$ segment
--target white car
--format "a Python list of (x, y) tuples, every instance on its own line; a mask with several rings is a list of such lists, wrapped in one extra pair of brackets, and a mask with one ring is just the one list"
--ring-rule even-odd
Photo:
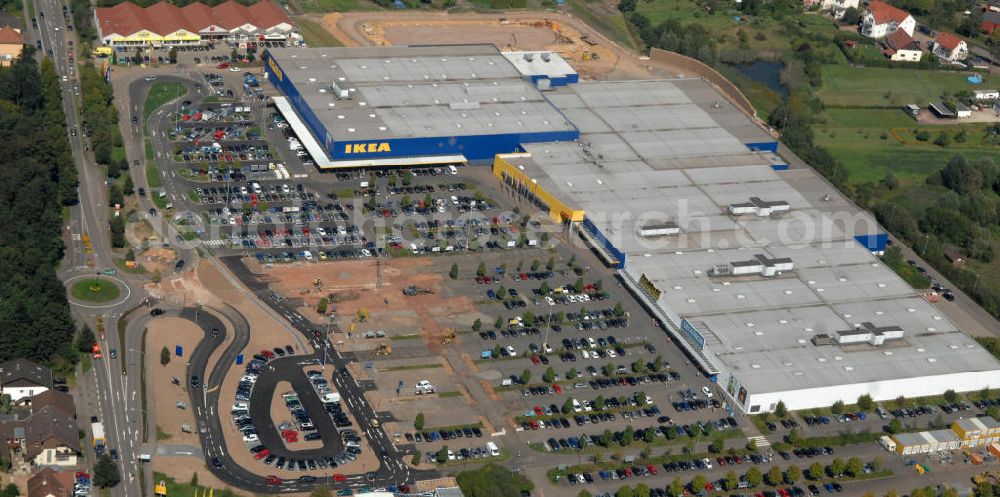
[(713, 396), (712, 392), (711, 391), (707, 386), (703, 386), (701, 390), (704, 395), (708, 398), (712, 398)]
[(712, 465), (711, 460), (707, 458), (703, 458), (703, 460), (702, 461), (706, 468), (707, 469), (712, 469)]
[(617, 356), (616, 352), (612, 349), (607, 349), (606, 352), (609, 358), (614, 358)]
[(590, 353), (586, 350), (582, 350), (581, 353), (583, 359), (590, 359)]
[(239, 67), (231, 66), (229, 69), (230, 72), (241, 72), (241, 70)]
[(427, 380), (421, 380), (416, 383), (416, 388), (421, 389), (428, 389), (433, 388), (433, 385)]
[(517, 352), (515, 350), (512, 346), (509, 345), (505, 347), (507, 352), (511, 357), (515, 357), (517, 356)]
[(555, 305), (555, 302), (553, 298), (549, 296), (546, 296), (545, 299), (548, 304), (548, 305), (553, 306)]
[(243, 436), (243, 440), (248, 443), (257, 442), (259, 439), (258, 435), (252, 433)]

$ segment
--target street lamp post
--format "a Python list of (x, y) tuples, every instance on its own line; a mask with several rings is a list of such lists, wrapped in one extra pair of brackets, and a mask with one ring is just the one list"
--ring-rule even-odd
[(925, 241), (924, 246), (921, 253), (922, 258), (925, 254), (928, 246), (929, 240), (929, 234), (925, 235)]

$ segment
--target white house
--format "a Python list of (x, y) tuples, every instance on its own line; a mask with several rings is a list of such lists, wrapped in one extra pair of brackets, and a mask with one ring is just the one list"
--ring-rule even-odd
[(957, 36), (946, 32), (941, 32), (934, 41), (933, 53), (940, 58), (953, 62), (961, 61), (966, 59), (968, 55), (968, 46), (966, 42)]
[(9, 395), (13, 403), (18, 403), (52, 388), (53, 383), (51, 370), (26, 359), (14, 359), (0, 365), (0, 394)]
[(861, 25), (861, 33), (865, 36), (878, 39), (884, 38), (899, 29), (904, 31), (912, 37), (916, 24), (915, 19), (906, 12), (879, 0), (873, 0), (863, 15)]
[(995, 100), (1000, 99), (1000, 91), (993, 89), (989, 89), (985, 90), (974, 90), (974, 98), (977, 100)]
[(883, 54), (893, 61), (919, 62), (922, 57), (922, 51), (919, 42), (916, 41), (909, 35), (904, 30), (898, 29), (884, 39), (883, 44)]
[(820, 7), (820, 10), (829, 11), (834, 18), (838, 19), (842, 18), (845, 12), (849, 8), (859, 8), (859, 0), (822, 0), (818, 1), (808, 0), (804, 0), (804, 4), (807, 8), (819, 3)]

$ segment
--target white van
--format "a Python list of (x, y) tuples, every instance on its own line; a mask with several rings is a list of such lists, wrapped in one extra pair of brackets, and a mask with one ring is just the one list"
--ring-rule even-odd
[(259, 195), (262, 191), (260, 186), (258, 182), (254, 182), (253, 181), (252, 186), (254, 193)]
[(457, 167), (453, 165), (449, 165), (449, 170), (450, 174), (455, 175), (458, 173)]
[(500, 451), (498, 447), (494, 442), (490, 441), (486, 443), (486, 447), (489, 452), (491, 456), (495, 457), (500, 456)]

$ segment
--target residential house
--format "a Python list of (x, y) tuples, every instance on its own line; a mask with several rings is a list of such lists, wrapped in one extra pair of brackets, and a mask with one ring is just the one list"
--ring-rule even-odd
[(968, 45), (964, 40), (955, 35), (945, 32), (941, 32), (934, 40), (933, 54), (941, 58), (953, 62), (961, 61), (966, 59), (968, 55)]
[(8, 26), (4, 26), (0, 28), (0, 67), (5, 67), (9, 66), (21, 55), (24, 44), (24, 40), (19, 29)]
[(986, 2), (984, 8), (984, 12), (1000, 12), (1000, 0), (990, 0)]
[(20, 455), (20, 460), (38, 467), (62, 466), (61, 467), (75, 466), (81, 453), (81, 448), (74, 403), (71, 396), (58, 390), (49, 390), (30, 398), (30, 414), (11, 417), (0, 421), (0, 436), (6, 444), (4, 448), (10, 460), (17, 462)]
[(955, 109), (956, 117), (961, 119), (962, 118), (969, 118), (972, 114), (972, 109), (960, 102), (955, 102)]
[(904, 30), (908, 35), (912, 36), (916, 25), (915, 19), (906, 12), (880, 0), (872, 0), (862, 17), (861, 26), (861, 33), (865, 36), (878, 39), (884, 38), (898, 29)]
[(988, 89), (984, 90), (974, 90), (974, 98), (977, 100), (996, 100), (1000, 99), (1000, 90), (992, 89)]
[(57, 471), (51, 468), (44, 468), (27, 480), (27, 486), (28, 490), (27, 497), (71, 497), (74, 495), (75, 473), (71, 471)]
[(920, 62), (923, 52), (919, 43), (903, 30), (898, 29), (884, 39), (882, 43), (883, 49), (883, 54), (893, 61)]
[(1000, 27), (1000, 11), (994, 11), (989, 11), (983, 13), (981, 24), (981, 28), (985, 34), (990, 35), (994, 34)]
[(51, 370), (26, 359), (14, 359), (0, 365), (0, 394), (11, 396), (12, 402), (17, 403), (26, 401), (36, 395), (53, 388), (53, 383)]
[(24, 454), (26, 460), (39, 467), (48, 466), (76, 466), (78, 457), (81, 453), (81, 447), (78, 427), (75, 419), (67, 415), (54, 405), (48, 405), (33, 413), (26, 422), (25, 427)]
[(820, 9), (820, 10), (829, 11), (834, 18), (838, 19), (842, 18), (845, 12), (849, 8), (859, 8), (859, 0), (804, 0), (804, 7), (809, 8), (818, 4)]

